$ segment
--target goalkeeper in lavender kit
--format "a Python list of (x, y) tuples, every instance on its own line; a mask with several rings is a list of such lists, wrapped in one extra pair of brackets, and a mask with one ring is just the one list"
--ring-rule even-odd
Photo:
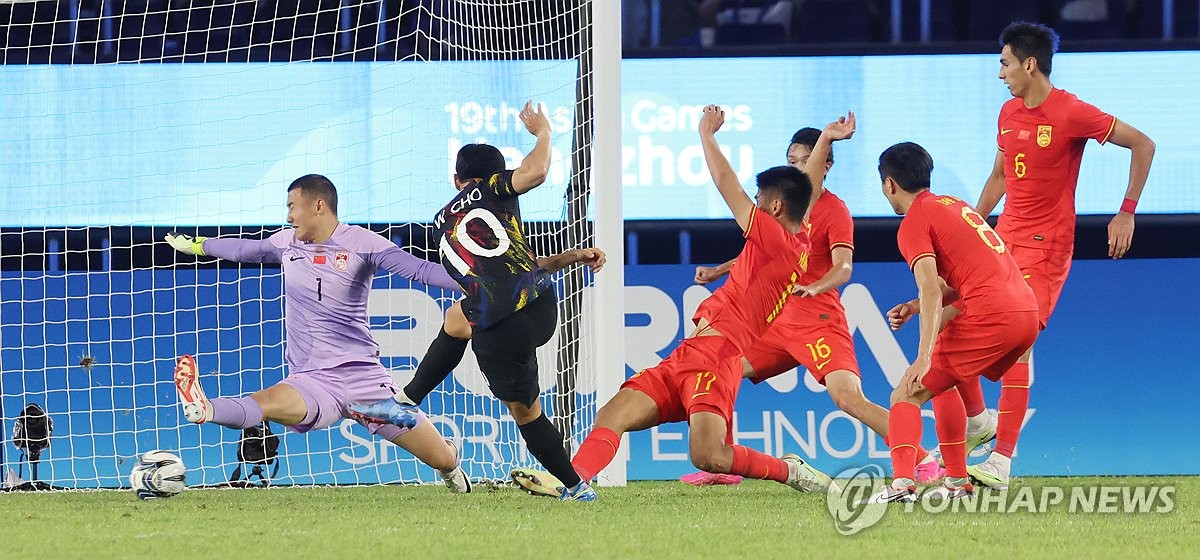
[[(392, 377), (379, 361), (379, 347), (369, 332), (367, 302), (373, 277), (378, 268), (430, 286), (458, 291), (462, 289), (440, 264), (419, 259), (378, 234), (361, 227), (341, 223), (337, 217), (337, 192), (332, 182), (320, 175), (307, 175), (296, 180), (287, 188), (288, 228), (261, 240), (233, 238), (197, 238), (168, 234), (165, 240), (175, 249), (187, 254), (211, 256), (241, 262), (282, 264), (284, 282), (287, 377), (275, 385), (241, 398), (206, 398), (199, 382), (196, 359), (185, 355), (179, 359), (173, 376), (187, 421), (197, 423), (211, 422), (230, 428), (247, 428), (268, 419), (301, 433), (330, 426), (339, 419), (351, 417), (349, 408), (351, 404), (375, 402), (395, 394)], [(471, 483), (459, 465), (458, 453), (450, 441), (443, 438), (421, 411), (414, 408), (411, 414), (396, 425), (358, 420), (370, 431), (403, 448), (423, 462), (439, 471), (449, 489), (459, 493), (471, 492)]]

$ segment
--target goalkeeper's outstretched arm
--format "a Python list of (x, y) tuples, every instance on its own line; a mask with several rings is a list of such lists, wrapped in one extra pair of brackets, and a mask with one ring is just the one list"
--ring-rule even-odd
[(379, 268), (387, 271), (392, 274), (401, 276), (427, 285), (458, 292), (462, 291), (461, 287), (446, 271), (443, 265), (425, 260), (415, 256), (387, 241), (383, 241), (388, 245), (383, 250), (371, 253), (368, 257)]
[(184, 234), (168, 233), (163, 239), (172, 247), (183, 254), (215, 257), (238, 262), (259, 263), (281, 263), (283, 248), (274, 243), (275, 238), (288, 230), (284, 230), (266, 239), (220, 238), (192, 237)]

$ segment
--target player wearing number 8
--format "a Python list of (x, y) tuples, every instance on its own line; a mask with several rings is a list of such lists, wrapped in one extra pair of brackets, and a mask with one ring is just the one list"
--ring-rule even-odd
[[(884, 193), (898, 215), (904, 215), (898, 233), (898, 247), (916, 276), (920, 299), (898, 305), (888, 313), (893, 328), (898, 328), (914, 314), (921, 313), (919, 354), (892, 394), (888, 437), (894, 469), (894, 482), (874, 498), (883, 501), (910, 501), (915, 499), (915, 470), (922, 425), (920, 406), (933, 399), (938, 438), (947, 470), (942, 492), (952, 499), (972, 494), (966, 471), (966, 412), (955, 386), (974, 382), (981, 376), (996, 381), (1032, 344), (1038, 331), (1037, 301), (1003, 242), (971, 207), (956, 197), (935, 195), (929, 191), (933, 162), (926, 150), (914, 143), (900, 143), (886, 149), (880, 157), (879, 169)], [(962, 312), (943, 322), (943, 306), (953, 304)]]

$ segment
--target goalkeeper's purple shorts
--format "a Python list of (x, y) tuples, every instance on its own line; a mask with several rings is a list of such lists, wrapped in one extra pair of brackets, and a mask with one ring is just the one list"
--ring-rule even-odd
[[(352, 362), (328, 369), (314, 370), (291, 374), (282, 381), (298, 390), (306, 402), (307, 414), (302, 422), (288, 428), (300, 433), (328, 427), (343, 418), (350, 418), (349, 406), (362, 403), (372, 403), (396, 395), (393, 379), (385, 368), (377, 362)], [(390, 440), (410, 430), (387, 424), (360, 422), (369, 432)], [(428, 419), (422, 413), (418, 420), (418, 425)]]

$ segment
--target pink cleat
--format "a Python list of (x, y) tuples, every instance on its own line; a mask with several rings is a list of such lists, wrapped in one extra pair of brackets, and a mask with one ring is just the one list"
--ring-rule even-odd
[(946, 469), (938, 464), (938, 461), (928, 457), (924, 462), (918, 464), (916, 468), (916, 483), (923, 485), (932, 485), (944, 480)]
[(681, 476), (680, 481), (696, 486), (715, 485), (739, 485), (742, 481), (744, 477), (737, 475), (712, 473), (702, 471)]

